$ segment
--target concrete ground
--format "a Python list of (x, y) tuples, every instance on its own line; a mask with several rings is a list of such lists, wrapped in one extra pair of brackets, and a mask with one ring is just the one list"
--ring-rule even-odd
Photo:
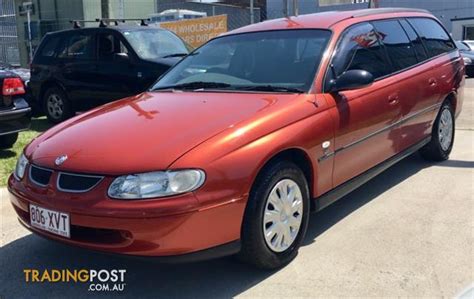
[(46, 297), (51, 298), (61, 297), (78, 298), (100, 294), (88, 292), (86, 285), (70, 283), (27, 284), (24, 280), (23, 269), (127, 269), (125, 292), (112, 294), (135, 298), (156, 297), (162, 298), (175, 297), (266, 297), (377, 297), (412, 296), (421, 297), (458, 296), (470, 288), (474, 281), (474, 253), (473, 249), (474, 207), (473, 183), (474, 179), (474, 79), (467, 83), (464, 111), (458, 120), (455, 145), (449, 161), (435, 164), (425, 162), (417, 155), (410, 157), (394, 166), (373, 180), (321, 212), (312, 215), (306, 240), (296, 260), (282, 270), (271, 272), (262, 272), (241, 264), (230, 258), (191, 264), (166, 265), (100, 254), (47, 241), (29, 233), (18, 224), (4, 189), (1, 196), (0, 298)]

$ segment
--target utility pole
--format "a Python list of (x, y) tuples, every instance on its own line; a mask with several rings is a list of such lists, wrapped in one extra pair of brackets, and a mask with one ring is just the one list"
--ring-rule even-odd
[(299, 14), (299, 5), (298, 0), (293, 0), (293, 14), (294, 16), (298, 16)]
[(250, 22), (252, 25), (255, 21), (254, 14), (254, 0), (250, 0)]
[(110, 17), (110, 5), (109, 0), (101, 0), (101, 18), (104, 19), (109, 19)]
[(289, 0), (283, 0), (283, 13), (284, 17), (289, 17), (288, 1)]
[(122, 18), (121, 19), (125, 18), (124, 13), (124, 0), (118, 0), (118, 18)]
[(369, 0), (369, 3), (368, 8), (379, 8), (379, 0)]
[(31, 63), (33, 59), (33, 54), (32, 40), (31, 21), (32, 6), (33, 6), (32, 2), (23, 2), (22, 4), (23, 8), (27, 15), (28, 38), (29, 54), (29, 62)]

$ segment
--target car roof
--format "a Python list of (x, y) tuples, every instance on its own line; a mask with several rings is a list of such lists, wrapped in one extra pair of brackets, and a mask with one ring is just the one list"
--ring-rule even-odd
[(47, 33), (47, 35), (68, 34), (68, 33), (85, 31), (87, 32), (92, 31), (90, 32), (111, 31), (115, 31), (119, 32), (132, 31), (155, 30), (159, 30), (161, 31), (166, 30), (155, 26), (143, 26), (123, 24), (118, 24), (120, 25), (112, 25), (105, 27), (98, 27), (100, 26), (92, 27), (74, 28), (68, 29), (52, 32)]
[(364, 9), (348, 11), (332, 11), (302, 15), (295, 17), (282, 18), (269, 20), (240, 28), (224, 34), (222, 35), (240, 34), (238, 33), (291, 29), (329, 29), (336, 24), (348, 20), (354, 23), (364, 20), (371, 19), (416, 16), (433, 17), (428, 11), (420, 9), (400, 8), (374, 8), (372, 9)]

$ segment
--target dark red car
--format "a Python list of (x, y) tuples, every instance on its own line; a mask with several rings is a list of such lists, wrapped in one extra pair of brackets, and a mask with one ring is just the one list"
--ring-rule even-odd
[(8, 183), (12, 203), (23, 225), (37, 234), (66, 243), (103, 251), (132, 255), (192, 259), (220, 256), (238, 253), (242, 259), (264, 268), (275, 268), (286, 264), (295, 257), (305, 235), (310, 212), (322, 209), (403, 158), (419, 150), (424, 158), (436, 161), (447, 159), (453, 146), (455, 119), (462, 109), (465, 66), (460, 54), (449, 35), (436, 19), (426, 11), (403, 9), (373, 9), (347, 12), (332, 12), (273, 20), (239, 29), (212, 40), (186, 57), (156, 83), (149, 91), (99, 108), (69, 120), (49, 130), (28, 145)]

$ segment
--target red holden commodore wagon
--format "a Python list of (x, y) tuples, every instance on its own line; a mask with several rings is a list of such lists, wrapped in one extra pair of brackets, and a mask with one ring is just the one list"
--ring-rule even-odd
[(8, 184), (12, 203), (22, 224), (33, 232), (51, 239), (91, 249), (123, 254), (187, 260), (238, 254), (243, 260), (263, 268), (279, 268), (294, 258), (305, 236), (310, 212), (322, 209), (403, 158), (418, 150), (425, 159), (436, 161), (447, 160), (453, 146), (455, 121), (462, 108), (465, 67), (452, 39), (436, 18), (425, 11), (405, 9), (373, 9), (345, 12), (330, 12), (273, 20), (245, 27), (211, 40), (182, 60), (146, 92), (101, 107), (66, 121), (36, 138), (26, 147)]

